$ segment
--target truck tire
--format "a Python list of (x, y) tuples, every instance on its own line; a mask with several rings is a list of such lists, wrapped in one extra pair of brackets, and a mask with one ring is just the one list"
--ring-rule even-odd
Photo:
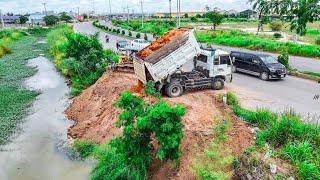
[(216, 78), (215, 80), (214, 78), (213, 85), (213, 89), (216, 90), (220, 90), (224, 88), (224, 80), (220, 78)]
[(173, 82), (171, 83), (166, 86), (166, 90), (165, 90), (167, 95), (171, 98), (178, 97), (182, 95), (184, 90), (183, 89), (183, 88), (180, 83), (176, 82)]

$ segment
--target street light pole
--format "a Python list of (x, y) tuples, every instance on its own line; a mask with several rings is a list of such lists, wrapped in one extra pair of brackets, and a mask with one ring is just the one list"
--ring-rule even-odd
[(3, 29), (4, 27), (4, 23), (2, 11), (0, 9), (0, 19), (2, 27)]
[(172, 0), (169, 0), (169, 14), (170, 22), (172, 17), (171, 3)]
[(46, 4), (48, 3), (42, 3), (44, 7), (45, 15), (47, 16)]
[(177, 0), (177, 26), (179, 29), (180, 26), (181, 20), (180, 17), (181, 7), (180, 3), (181, 4), (180, 0)]
[(143, 1), (142, 0), (140, 1), (141, 5), (141, 19), (142, 29), (144, 26), (144, 16), (143, 5)]

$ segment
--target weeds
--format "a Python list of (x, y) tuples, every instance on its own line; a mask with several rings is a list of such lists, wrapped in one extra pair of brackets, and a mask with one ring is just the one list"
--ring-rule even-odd
[[(11, 45), (13, 53), (5, 56), (0, 59), (0, 126), (0, 145), (7, 143), (11, 135), (17, 131), (18, 127), (17, 125), (21, 122), (23, 117), (28, 113), (28, 109), (38, 94), (38, 92), (27, 90), (22, 87), (22, 83), (24, 79), (31, 76), (35, 74), (36, 70), (33, 68), (26, 66), (27, 60), (38, 56), (37, 52), (31, 51), (33, 50), (38, 39), (32, 36), (22, 37), (20, 41), (15, 42)], [(36, 46), (37, 49), (41, 48), (45, 48), (46, 45)]]
[(320, 175), (320, 128), (311, 124), (305, 124), (301, 121), (301, 117), (292, 110), (287, 111), (280, 114), (275, 114), (268, 110), (260, 110), (254, 111), (248, 110), (237, 105), (232, 105), (238, 103), (230, 103), (235, 114), (245, 120), (260, 127), (263, 130), (256, 135), (256, 144), (260, 147), (266, 143), (270, 144), (278, 150), (283, 158), (289, 160), (297, 168), (298, 176), (302, 179), (317, 179)]

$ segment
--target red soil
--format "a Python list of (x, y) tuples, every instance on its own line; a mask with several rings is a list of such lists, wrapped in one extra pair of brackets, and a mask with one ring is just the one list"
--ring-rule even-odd
[(144, 59), (150, 55), (154, 52), (161, 48), (167, 44), (174, 39), (178, 37), (183, 35), (183, 34), (189, 30), (185, 29), (174, 29), (176, 30), (172, 30), (166, 33), (165, 35), (151, 43), (151, 45), (150, 45), (138, 53), (137, 55), (140, 59)]
[[(119, 96), (122, 91), (128, 90), (136, 84), (137, 80), (134, 74), (116, 73), (106, 73), (92, 86), (86, 90), (79, 96), (75, 98), (66, 112), (68, 118), (75, 121), (75, 125), (69, 129), (69, 135), (74, 138), (89, 139), (99, 143), (104, 143), (108, 140), (120, 134), (121, 130), (115, 126), (120, 110), (114, 107), (113, 103)], [(207, 143), (213, 139), (212, 130), (214, 126), (214, 117), (221, 114), (221, 105), (216, 103), (214, 91), (210, 90), (205, 91), (198, 91), (185, 94), (181, 97), (172, 99), (165, 98), (171, 104), (183, 104), (187, 109), (187, 114), (183, 117), (184, 131), (184, 137), (181, 146), (182, 155), (180, 159), (181, 163), (178, 169), (174, 167), (174, 162), (163, 162), (155, 160), (150, 170), (151, 179), (195, 179), (190, 167), (192, 158), (196, 155), (197, 151), (203, 150)], [(240, 155), (252, 142), (252, 136), (246, 124), (234, 118), (232, 121), (232, 130), (230, 131), (229, 144), (233, 154)], [(145, 98), (149, 102), (154, 99)]]

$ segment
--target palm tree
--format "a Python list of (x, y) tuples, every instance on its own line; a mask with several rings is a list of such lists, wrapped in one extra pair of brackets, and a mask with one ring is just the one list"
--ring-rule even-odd
[(257, 35), (262, 28), (263, 30), (263, 21), (264, 15), (267, 15), (271, 13), (273, 7), (272, 6), (272, 1), (268, 0), (248, 0), (249, 3), (254, 5), (253, 6), (252, 9), (255, 10), (257, 10), (259, 15), (259, 21), (257, 31)]

